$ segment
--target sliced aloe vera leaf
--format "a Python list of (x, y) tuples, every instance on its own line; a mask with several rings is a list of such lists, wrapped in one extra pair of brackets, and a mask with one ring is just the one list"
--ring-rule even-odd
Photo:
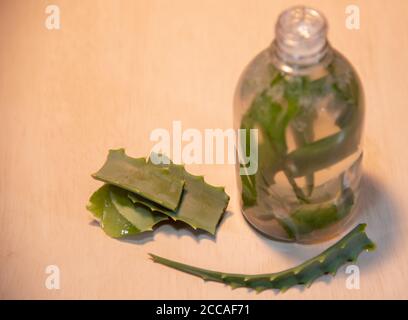
[(153, 226), (160, 222), (168, 219), (168, 217), (161, 214), (154, 213), (147, 207), (140, 204), (135, 204), (130, 200), (128, 196), (129, 192), (114, 186), (111, 186), (110, 194), (111, 200), (113, 204), (120, 214), (137, 228), (140, 232), (149, 231), (153, 231)]
[[(290, 126), (293, 137), (297, 148), (302, 147), (307, 144), (312, 142), (314, 139), (314, 122), (317, 116), (315, 108), (309, 106), (306, 111), (305, 108), (300, 108), (300, 113), (295, 120), (291, 122)], [(307, 193), (307, 197), (310, 197), (313, 191), (314, 187), (314, 173), (305, 176), (306, 188)], [(295, 124), (300, 122), (302, 123), (302, 130)]]
[(336, 121), (336, 123), (341, 130), (339, 132), (304, 146), (288, 154), (287, 158), (285, 161), (285, 166), (291, 173), (295, 177), (301, 177), (329, 167), (351, 155), (358, 150), (362, 132), (362, 124), (364, 116), (364, 110), (360, 103), (362, 99), (358, 78), (352, 70), (344, 71), (349, 67), (336, 57), (335, 62), (330, 65), (328, 69), (331, 75), (331, 90), (334, 94), (336, 104), (345, 106), (345, 108)]
[(217, 225), (229, 202), (229, 196), (225, 193), (224, 188), (211, 186), (205, 182), (203, 176), (195, 176), (188, 173), (185, 169), (183, 165), (177, 165), (170, 162), (170, 165), (160, 164), (165, 167), (174, 175), (181, 179), (185, 180), (184, 191), (180, 204), (177, 210), (173, 211), (162, 207), (135, 194), (129, 194), (129, 198), (135, 203), (140, 203), (150, 208), (151, 210), (160, 212), (168, 216), (175, 221), (181, 221), (191, 226), (192, 228), (204, 230), (214, 235)]
[(120, 214), (112, 202), (111, 197), (106, 200), (105, 208), (104, 208), (102, 220), (100, 222), (101, 227), (108, 236), (115, 238), (121, 238), (127, 236), (138, 234), (141, 232), (131, 223)]
[(127, 195), (128, 199), (134, 204), (140, 204), (150, 209), (151, 211), (167, 215), (171, 215), (175, 211), (170, 210), (155, 203), (134, 193), (128, 192)]
[[(292, 131), (294, 138), (297, 147), (301, 147), (308, 143), (310, 143), (313, 139), (313, 126), (311, 125), (307, 125), (307, 131), (301, 132), (292, 126)], [(306, 187), (307, 193), (307, 197), (310, 197), (313, 191), (314, 187), (314, 175), (313, 173), (305, 176)]]
[(169, 219), (166, 216), (154, 214), (147, 208), (140, 205), (136, 206), (128, 199), (126, 191), (111, 185), (105, 184), (91, 196), (87, 209), (92, 212), (99, 221), (102, 228), (107, 235), (116, 238), (120, 238), (125, 236), (134, 235), (146, 231), (151, 231), (154, 225), (161, 221)]
[(351, 155), (358, 150), (362, 129), (360, 124), (351, 124), (351, 125), (334, 134), (299, 148), (288, 154), (285, 160), (285, 166), (294, 178), (308, 175), (331, 166)]
[(325, 228), (339, 221), (349, 214), (354, 204), (354, 195), (351, 189), (348, 188), (343, 191), (336, 202), (331, 201), (325, 204), (307, 204), (303, 206), (290, 215), (288, 226), (293, 228), (293, 234), (297, 235), (300, 234), (307, 234), (313, 231)]
[(250, 288), (260, 292), (267, 289), (275, 289), (284, 291), (296, 285), (304, 285), (308, 287), (318, 278), (326, 274), (330, 274), (335, 275), (339, 267), (351, 261), (356, 261), (361, 252), (366, 251), (371, 251), (375, 249), (375, 244), (370, 240), (365, 232), (366, 224), (359, 224), (345, 236), (333, 245), (317, 256), (308, 260), (297, 266), (284, 271), (274, 273), (253, 275), (228, 273), (203, 269), (167, 259), (150, 253), (150, 255), (153, 261), (172, 268), (201, 278), (207, 281), (213, 281), (227, 284), (233, 288), (242, 287)]
[(102, 219), (106, 201), (109, 197), (109, 185), (105, 184), (92, 194), (86, 207), (94, 216), (96, 219), (101, 220)]
[(287, 151), (286, 138), (286, 128), (290, 120), (297, 112), (295, 104), (290, 105), (286, 108), (275, 102), (265, 91), (257, 96), (241, 122), (241, 129), (256, 129), (260, 130), (259, 135), (259, 141), (258, 150), (259, 154), (258, 169), (258, 173), (263, 175), (262, 179), (268, 183), (273, 185), (275, 175), (282, 167), (282, 160)]
[(179, 204), (184, 185), (184, 181), (170, 172), (167, 168), (157, 166), (151, 163), (147, 163), (146, 158), (132, 158), (126, 155), (124, 149), (110, 150), (106, 161), (102, 168), (91, 177), (138, 194), (171, 210), (175, 210)]

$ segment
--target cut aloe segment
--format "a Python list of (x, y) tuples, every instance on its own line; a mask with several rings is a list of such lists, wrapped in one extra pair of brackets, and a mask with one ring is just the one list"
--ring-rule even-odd
[(171, 163), (168, 165), (161, 164), (160, 166), (167, 169), (173, 175), (185, 181), (184, 192), (178, 209), (174, 211), (164, 208), (144, 198), (134, 194), (129, 194), (129, 198), (135, 203), (139, 203), (144, 205), (155, 211), (160, 212), (168, 216), (174, 220), (186, 223), (195, 229), (201, 229), (215, 235), (216, 227), (229, 202), (229, 196), (225, 193), (224, 188), (211, 186), (205, 182), (203, 176), (195, 176), (188, 173), (185, 169), (183, 165), (178, 165)]
[(165, 167), (160, 167), (151, 163), (147, 163), (145, 158), (132, 158), (127, 156), (124, 149), (110, 150), (106, 161), (102, 168), (91, 176), (96, 179), (119, 187), (135, 193), (162, 206), (171, 210), (175, 210), (178, 206), (182, 193), (184, 184), (184, 180), (177, 176)]
[(127, 195), (128, 191), (119, 188), (111, 185), (106, 184), (96, 191), (91, 197), (87, 209), (92, 212), (99, 221), (102, 228), (107, 235), (115, 238), (119, 238), (147, 231), (151, 231), (154, 225), (163, 220), (169, 220), (165, 215), (154, 214), (147, 208), (140, 205), (135, 205), (128, 199)]

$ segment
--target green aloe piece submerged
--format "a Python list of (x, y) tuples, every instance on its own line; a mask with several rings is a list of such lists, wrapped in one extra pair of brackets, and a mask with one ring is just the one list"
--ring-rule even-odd
[(356, 261), (362, 251), (371, 251), (375, 249), (375, 245), (367, 236), (365, 232), (366, 224), (359, 224), (343, 238), (317, 256), (308, 260), (297, 266), (284, 271), (267, 274), (250, 275), (229, 273), (215, 271), (199, 268), (174, 261), (152, 254), (150, 255), (153, 261), (178, 270), (184, 272), (197, 276), (207, 281), (213, 281), (226, 284), (233, 288), (245, 287), (253, 289), (259, 292), (269, 289), (276, 289), (283, 292), (296, 285), (302, 285), (309, 286), (318, 278), (327, 274), (335, 275), (339, 267), (347, 263)]
[(297, 236), (307, 234), (313, 231), (322, 229), (331, 225), (339, 221), (348, 215), (354, 203), (354, 194), (350, 188), (347, 188), (341, 192), (336, 202), (332, 201), (327, 201), (326, 203), (316, 204), (305, 204), (291, 214), (289, 219), (285, 220), (281, 219), (280, 222), (293, 240)]
[(112, 185), (105, 184), (92, 195), (86, 208), (93, 213), (95, 217), (100, 221), (100, 225), (107, 235), (116, 238), (132, 235), (147, 231), (151, 231), (154, 225), (161, 221), (168, 220), (166, 216), (154, 214), (147, 208), (140, 205), (136, 205), (131, 202), (127, 195), (128, 191), (124, 190)]
[(102, 168), (91, 177), (138, 194), (143, 197), (155, 202), (168, 209), (175, 210), (179, 204), (183, 189), (184, 184), (184, 180), (178, 178), (169, 172), (168, 168), (155, 166), (151, 163), (147, 162), (145, 158), (132, 158), (127, 156), (124, 149), (110, 150), (106, 161)]
[(188, 173), (185, 169), (183, 165), (178, 165), (174, 164), (169, 161), (168, 165), (164, 164), (160, 164), (161, 167), (168, 169), (170, 173), (176, 177), (185, 181), (184, 192), (180, 203), (176, 211), (168, 210), (146, 199), (135, 194), (129, 194), (129, 198), (135, 203), (139, 203), (149, 207), (152, 211), (156, 211), (165, 214), (174, 220), (186, 223), (195, 229), (200, 229), (208, 232), (214, 235), (219, 221), (227, 206), (229, 201), (229, 197), (225, 192), (223, 187), (215, 187), (207, 184), (202, 176), (195, 176)]

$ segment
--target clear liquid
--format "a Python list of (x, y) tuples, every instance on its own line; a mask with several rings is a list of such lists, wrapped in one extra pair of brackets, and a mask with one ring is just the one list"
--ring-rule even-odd
[[(308, 75), (300, 93), (295, 95), (296, 115), (289, 120), (284, 131), (284, 151), (275, 152), (283, 147), (277, 130), (290, 111), (291, 96), (287, 94), (288, 83), (295, 82), (300, 78), (287, 77), (282, 81), (269, 86), (279, 72), (274, 70), (266, 76), (255, 79), (258, 86), (249, 91), (244, 81), (241, 87), (241, 103), (246, 111), (241, 116), (241, 128), (257, 128), (259, 132), (259, 167), (258, 172), (249, 183), (243, 178), (242, 185), (250, 184), (254, 199), (248, 204), (243, 193), (244, 205), (243, 213), (247, 220), (257, 229), (269, 236), (278, 240), (311, 243), (331, 238), (347, 227), (355, 213), (361, 174), (362, 151), (360, 143), (364, 112), (361, 90), (357, 77), (349, 64), (343, 57), (336, 53), (331, 66), (319, 68)], [(272, 69), (261, 67), (267, 58), (260, 56), (257, 63), (246, 72), (250, 75), (257, 74), (252, 70)], [(314, 86), (318, 89), (310, 93), (307, 88)], [(277, 106), (267, 105), (270, 100)]]

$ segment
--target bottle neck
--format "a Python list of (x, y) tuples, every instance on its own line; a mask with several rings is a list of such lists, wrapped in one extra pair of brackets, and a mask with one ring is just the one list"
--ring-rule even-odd
[(277, 68), (287, 73), (299, 75), (306, 74), (313, 69), (327, 65), (331, 60), (333, 55), (333, 51), (327, 39), (327, 23), (325, 17), (319, 12), (310, 8), (299, 6), (284, 11), (280, 16), (276, 25), (275, 32), (275, 39), (271, 45), (270, 49), (273, 62)]

